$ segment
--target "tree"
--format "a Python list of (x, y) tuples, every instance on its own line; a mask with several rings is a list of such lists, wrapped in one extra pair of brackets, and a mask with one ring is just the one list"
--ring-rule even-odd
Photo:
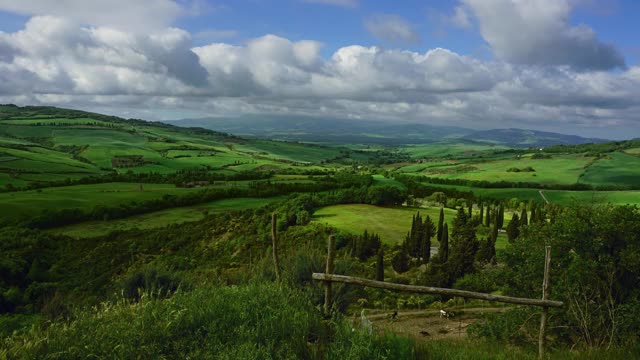
[(504, 206), (501, 202), (498, 209), (496, 224), (497, 225), (497, 229), (502, 229), (504, 224)]
[(449, 258), (449, 277), (450, 281), (455, 281), (456, 279), (474, 271), (474, 259), (479, 246), (478, 240), (476, 238), (476, 233), (472, 223), (461, 207), (453, 223), (451, 251)]
[(379, 281), (384, 281), (384, 251), (382, 247), (380, 247), (378, 251), (377, 257), (376, 270), (376, 280)]
[(525, 206), (524, 204), (520, 216), (519, 225), (524, 225), (524, 226), (528, 225), (528, 220), (526, 204)]
[(403, 273), (409, 270), (409, 256), (408, 251), (404, 243), (400, 247), (395, 255), (392, 259), (392, 266), (395, 271), (399, 273)]
[(436, 232), (435, 224), (428, 215), (423, 222), (423, 237), (421, 253), (423, 263), (426, 264), (429, 262), (431, 254), (431, 240), (434, 236)]
[(519, 235), (519, 218), (517, 214), (514, 214), (506, 229), (507, 236), (509, 242), (513, 242)]
[(448, 240), (449, 236), (448, 229), (448, 224), (444, 222), (442, 237), (439, 248), (439, 257), (441, 262), (444, 263), (448, 261), (449, 249)]
[[(553, 223), (530, 224), (531, 231), (524, 231), (515, 243), (504, 250), (505, 268), (509, 269), (500, 280), (504, 282), (506, 296), (529, 296), (540, 291), (540, 280), (543, 275), (545, 246), (552, 246), (552, 297), (565, 301), (565, 308), (549, 319), (549, 336), (560, 341), (571, 341), (569, 345), (603, 347), (614, 346), (618, 344), (637, 344), (640, 321), (638, 314), (640, 307), (640, 221), (640, 209), (630, 206), (578, 206), (574, 205), (558, 212)], [(521, 331), (521, 323), (506, 331)], [(537, 331), (536, 325), (530, 330)]]
[(444, 210), (441, 206), (440, 213), (437, 228), (437, 239), (439, 243), (442, 241), (444, 224)]
[(442, 204), (443, 207), (446, 206), (447, 200), (447, 196), (442, 192), (433, 192), (431, 196), (433, 200), (437, 202)]

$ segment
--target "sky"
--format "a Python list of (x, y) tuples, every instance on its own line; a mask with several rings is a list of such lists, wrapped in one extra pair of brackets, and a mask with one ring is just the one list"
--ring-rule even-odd
[(485, 129), (516, 127), (614, 139), (640, 138), (640, 43), (639, 2), (635, 0), (277, 0), (57, 0), (0, 0), (0, 103), (69, 107), (126, 117), (151, 120), (252, 115), (287, 115), (342, 119), (346, 121), (377, 120), (393, 123), (421, 123)]

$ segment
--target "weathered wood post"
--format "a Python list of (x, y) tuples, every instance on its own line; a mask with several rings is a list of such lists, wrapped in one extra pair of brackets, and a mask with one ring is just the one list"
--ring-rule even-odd
[(274, 265), (275, 269), (275, 273), (277, 281), (281, 280), (280, 266), (279, 263), (278, 253), (277, 230), (277, 215), (274, 211), (272, 214), (272, 224), (271, 228), (272, 236), (272, 248)]
[[(325, 274), (332, 275), (334, 270), (335, 244), (335, 236), (330, 234), (328, 241), (328, 252), (326, 266), (325, 270)], [(324, 312), (326, 317), (330, 316), (332, 305), (332, 281), (325, 281), (325, 291)]]
[[(544, 306), (542, 311), (540, 327), (539, 338), (539, 360), (544, 358), (545, 347), (546, 337), (545, 339), (548, 316), (548, 307)], [(551, 247), (546, 245), (545, 250), (545, 264), (544, 269), (543, 288), (543, 292), (542, 301), (549, 299), (549, 278), (551, 255)]]

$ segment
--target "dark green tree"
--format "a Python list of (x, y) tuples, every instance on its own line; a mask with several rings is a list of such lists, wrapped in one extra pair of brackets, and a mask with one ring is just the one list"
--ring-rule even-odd
[(463, 209), (459, 209), (458, 213), (453, 223), (453, 227), (451, 237), (451, 248), (449, 256), (448, 267), (450, 281), (454, 281), (463, 276), (474, 271), (474, 261), (479, 245), (476, 235), (475, 229), (472, 223), (465, 213)]
[(436, 234), (436, 230), (435, 225), (432, 220), (428, 215), (423, 222), (423, 237), (421, 253), (423, 263), (426, 264), (429, 262), (431, 254), (431, 240), (434, 236)]
[(528, 221), (527, 210), (526, 206), (523, 205), (519, 221), (519, 225), (524, 226), (528, 225)]
[(496, 223), (497, 225), (497, 229), (502, 229), (504, 224), (504, 206), (501, 202), (498, 208), (498, 211)]
[(444, 225), (444, 210), (441, 206), (440, 213), (437, 228), (437, 239), (439, 243), (442, 241)]
[(399, 273), (403, 273), (409, 270), (409, 256), (408, 251), (404, 242), (400, 247), (395, 255), (392, 259), (392, 266), (395, 271)]
[(441, 263), (446, 263), (448, 260), (449, 254), (449, 250), (448, 237), (449, 239), (448, 224), (444, 222), (442, 237), (439, 244), (439, 258)]
[(519, 235), (519, 218), (517, 214), (513, 214), (513, 216), (506, 229), (507, 236), (509, 242), (513, 242)]

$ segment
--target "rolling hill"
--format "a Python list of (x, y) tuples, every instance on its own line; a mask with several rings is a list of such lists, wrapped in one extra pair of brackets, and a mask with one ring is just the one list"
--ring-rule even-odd
[(359, 143), (364, 144), (398, 145), (413, 144), (428, 144), (445, 141), (453, 141), (519, 147), (541, 147), (553, 145), (570, 145), (608, 141), (602, 139), (584, 138), (579, 136), (524, 129), (499, 129), (479, 131), (460, 127), (410, 123), (399, 123), (365, 120), (337, 119), (315, 117), (273, 116), (244, 116), (233, 118), (201, 118), (164, 121), (166, 123), (183, 127), (199, 127), (238, 135), (268, 139), (345, 144)]

